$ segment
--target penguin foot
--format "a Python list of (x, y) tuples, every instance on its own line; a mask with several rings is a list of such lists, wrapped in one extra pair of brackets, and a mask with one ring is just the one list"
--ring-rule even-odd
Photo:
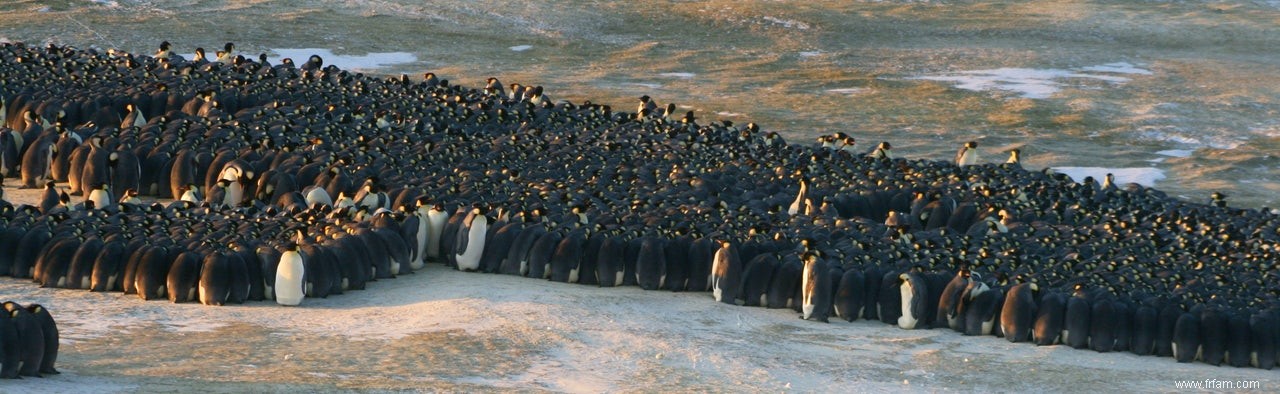
[(41, 370), (40, 373), (45, 374), (56, 375), (60, 375), (60, 372), (55, 369), (51, 368), (47, 370)]

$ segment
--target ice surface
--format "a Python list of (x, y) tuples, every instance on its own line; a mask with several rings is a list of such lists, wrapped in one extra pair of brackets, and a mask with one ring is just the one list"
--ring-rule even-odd
[(1191, 157), (1195, 150), (1175, 149), (1170, 150), (1164, 150), (1155, 152), (1156, 154), (1166, 156), (1172, 157), (1183, 158)]
[(1005, 91), (1015, 93), (1021, 97), (1035, 99), (1046, 99), (1068, 86), (1067, 81), (1074, 79), (1091, 79), (1117, 84), (1128, 82), (1130, 78), (1119, 76), (1114, 74), (1137, 75), (1151, 75), (1150, 71), (1133, 66), (1127, 63), (1111, 63), (1102, 65), (1084, 67), (1072, 70), (1058, 69), (1008, 68), (963, 71), (916, 77), (912, 79), (928, 80), (953, 83), (960, 89), (976, 91)]

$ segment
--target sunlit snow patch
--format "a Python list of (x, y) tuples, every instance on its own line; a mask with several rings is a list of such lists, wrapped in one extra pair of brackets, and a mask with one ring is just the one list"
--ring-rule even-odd
[(837, 88), (835, 89), (827, 89), (826, 92), (830, 93), (839, 94), (843, 94), (850, 95), (860, 93), (867, 89), (861, 88)]
[(1068, 85), (1068, 81), (1075, 79), (1091, 79), (1117, 84), (1127, 83), (1131, 79), (1119, 75), (1150, 75), (1151, 71), (1135, 67), (1128, 63), (1111, 63), (1107, 64), (1084, 67), (1070, 70), (1058, 69), (1006, 68), (964, 71), (917, 77), (911, 79), (927, 80), (954, 83), (957, 88), (975, 91), (990, 91), (994, 90), (1012, 92), (1024, 98), (1039, 99), (1048, 98)]
[(685, 72), (670, 72), (666, 73), (662, 73), (658, 75), (664, 77), (684, 79), (691, 79), (697, 74)]

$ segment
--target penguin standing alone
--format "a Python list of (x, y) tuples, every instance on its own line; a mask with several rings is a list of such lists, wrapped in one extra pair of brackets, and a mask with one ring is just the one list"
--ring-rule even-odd
[(280, 261), (275, 273), (274, 292), (276, 302), (281, 305), (290, 306), (296, 306), (300, 304), (305, 295), (305, 262), (297, 244), (291, 242), (280, 255)]

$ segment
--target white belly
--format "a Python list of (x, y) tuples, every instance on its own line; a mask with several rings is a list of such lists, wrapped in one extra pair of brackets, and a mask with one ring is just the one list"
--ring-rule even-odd
[(899, 327), (906, 329), (914, 329), (918, 321), (917, 317), (913, 316), (911, 311), (912, 293), (912, 288), (908, 283), (904, 283), (900, 288), (901, 294), (901, 308), (902, 312), (898, 321)]
[(237, 206), (243, 199), (244, 188), (239, 182), (231, 182), (228, 186), (222, 202), (223, 205), (233, 207)]
[(288, 251), (282, 254), (280, 263), (277, 269), (276, 276), (275, 297), (278, 304), (290, 306), (295, 306), (300, 304), (305, 295), (304, 279), (305, 269), (304, 261), (302, 257), (298, 252), (292, 251)]
[(427, 246), (427, 257), (433, 259), (438, 259), (440, 256), (441, 239), (444, 227), (448, 219), (448, 215), (442, 211), (434, 211), (428, 214), (429, 228)]
[(487, 230), (487, 220), (483, 217), (479, 216), (474, 219), (467, 235), (468, 239), (466, 247), (466, 250), (456, 256), (458, 269), (466, 271), (474, 270), (478, 270), (480, 266), (480, 260), (484, 247)]
[(416, 237), (417, 244), (416, 245), (415, 258), (410, 266), (415, 270), (424, 269), (425, 263), (428, 237), (429, 233), (429, 219), (427, 215), (419, 212), (418, 216), (419, 222)]

